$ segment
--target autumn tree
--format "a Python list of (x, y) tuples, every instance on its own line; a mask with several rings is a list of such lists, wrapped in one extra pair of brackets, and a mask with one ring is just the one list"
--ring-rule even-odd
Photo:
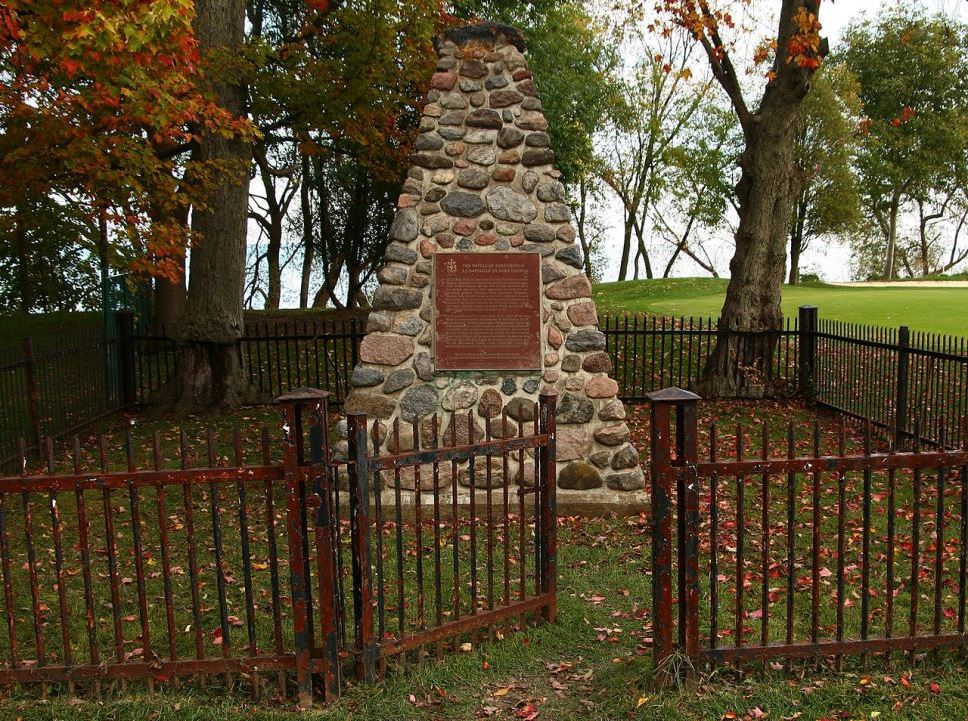
[(794, 151), (797, 163), (803, 172), (803, 179), (795, 201), (790, 230), (788, 282), (793, 286), (800, 282), (800, 256), (813, 240), (826, 236), (850, 236), (861, 221), (860, 193), (854, 162), (857, 145), (863, 126), (859, 125), (862, 109), (857, 81), (845, 65), (828, 65), (815, 76), (812, 90), (805, 101), (798, 124)]
[[(32, 212), (40, 198), (59, 199), (68, 215), (98, 229), (120, 252), (116, 254), (130, 271), (160, 276), (177, 277), (190, 234), (184, 224), (170, 220), (177, 212), (158, 218), (155, 211), (186, 207), (205, 196), (218, 167), (201, 161), (191, 179), (183, 179), (184, 161), (199, 132), (238, 134), (246, 130), (197, 88), (199, 52), (192, 28), (193, 6), (191, 0), (174, 0), (164, 3), (132, 3), (121, 0), (104, 0), (95, 5), (44, 0), (11, 0), (0, 5), (0, 187), (0, 203), (14, 236), (36, 244), (54, 241), (50, 214)], [(97, 252), (103, 261), (112, 254)]]
[[(925, 252), (923, 264), (900, 258), (905, 249), (901, 231), (904, 210), (917, 211), (930, 222), (936, 211), (958, 206), (957, 199), (964, 188), (968, 154), (968, 26), (942, 16), (928, 16), (916, 8), (897, 6), (874, 21), (861, 21), (851, 26), (844, 36), (844, 49), (836, 57), (857, 79), (868, 127), (859, 149), (857, 165), (864, 209), (876, 228), (881, 264), (879, 277), (893, 279), (906, 261), (911, 267), (908, 273), (928, 272), (932, 266)], [(921, 232), (913, 242), (915, 254), (927, 249)]]
[(728, 38), (736, 23), (725, 5), (703, 0), (661, 0), (655, 10), (671, 23), (656, 29), (664, 33), (675, 32), (676, 27), (687, 33), (702, 49), (715, 78), (726, 93), (743, 132), (744, 147), (739, 159), (740, 177), (735, 188), (739, 218), (727, 292), (718, 323), (720, 331), (728, 329), (755, 333), (721, 333), (702, 375), (701, 391), (709, 396), (762, 394), (772, 381), (770, 357), (777, 337), (768, 332), (782, 328), (781, 288), (785, 270), (786, 245), (794, 201), (802, 182), (802, 174), (795, 162), (794, 149), (798, 116), (815, 74), (827, 52), (827, 43), (820, 37), (819, 0), (783, 0), (779, 4), (774, 35), (757, 50), (756, 61), (769, 61), (766, 83), (756, 105), (751, 104), (732, 57), (735, 49)]

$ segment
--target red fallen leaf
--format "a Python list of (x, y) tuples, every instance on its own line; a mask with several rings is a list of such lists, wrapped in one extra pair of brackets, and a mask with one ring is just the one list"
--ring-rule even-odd
[(939, 694), (941, 691), (941, 685), (936, 682), (929, 682), (928, 687), (929, 691), (934, 694)]
[(532, 703), (527, 703), (515, 711), (515, 717), (522, 719), (524, 721), (533, 721), (539, 714), (537, 707)]
[(905, 688), (910, 688), (911, 684), (909, 678), (905, 676), (902, 676), (900, 680), (901, 685)]
[(237, 616), (231, 615), (227, 617), (229, 624), (235, 627), (239, 627), (243, 626), (243, 622)]
[(213, 646), (214, 645), (218, 646), (223, 644), (223, 635), (220, 627), (214, 630), (211, 634)]

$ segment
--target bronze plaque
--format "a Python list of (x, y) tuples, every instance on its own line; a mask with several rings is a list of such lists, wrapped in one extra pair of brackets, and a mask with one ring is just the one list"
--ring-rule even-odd
[(542, 368), (541, 341), (541, 287), (540, 256), (534, 252), (437, 253), (434, 257), (434, 346), (436, 370), (537, 370)]

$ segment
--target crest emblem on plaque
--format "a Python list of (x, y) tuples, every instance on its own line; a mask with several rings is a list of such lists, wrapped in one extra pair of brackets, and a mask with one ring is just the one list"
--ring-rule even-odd
[(445, 270), (449, 273), (454, 273), (457, 269), (457, 264), (455, 260), (451, 258), (445, 262)]

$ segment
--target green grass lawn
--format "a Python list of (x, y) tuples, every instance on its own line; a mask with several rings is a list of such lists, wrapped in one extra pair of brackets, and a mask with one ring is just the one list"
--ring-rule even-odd
[[(913, 330), (964, 336), (968, 336), (968, 288), (906, 287), (876, 288), (837, 286), (819, 283), (783, 287), (783, 311), (788, 317), (795, 318), (800, 305), (818, 306), (820, 317), (854, 323), (891, 327), (907, 325)], [(704, 278), (684, 278), (604, 283), (595, 286), (594, 293), (599, 312), (647, 312), (673, 316), (718, 317), (728, 281), (724, 279)]]
[[(575, 721), (587, 719), (964, 719), (968, 713), (968, 683), (963, 656), (952, 653), (920, 658), (914, 665), (896, 655), (890, 668), (875, 656), (865, 671), (857, 659), (848, 659), (842, 672), (834, 672), (828, 663), (795, 663), (790, 671), (754, 663), (742, 674), (726, 668), (701, 673), (683, 689), (657, 692), (651, 685), (651, 581), (649, 571), (649, 531), (645, 513), (622, 518), (563, 518), (559, 527), (559, 617), (556, 625), (530, 627), (444, 659), (424, 658), (390, 670), (386, 681), (370, 686), (352, 684), (336, 704), (302, 715), (335, 720), (529, 718)], [(233, 718), (282, 719), (294, 717), (292, 702), (273, 698), (251, 704), (240, 691), (226, 693), (216, 678), (207, 688), (188, 683), (147, 695), (137, 681), (124, 688), (107, 685), (103, 700), (72, 700), (55, 689), (42, 701), (37, 687), (8, 690), (0, 700), (0, 719), (28, 721), (133, 719), (139, 721), (226, 721)], [(799, 453), (811, 445), (808, 411), (792, 403), (702, 403), (701, 449), (709, 445), (708, 422), (720, 422), (720, 456), (729, 456), (738, 422), (743, 421), (746, 457), (758, 457), (762, 435), (755, 423), (769, 418), (772, 455), (785, 454), (785, 421), (794, 421)], [(770, 537), (771, 558), (782, 559), (786, 477), (772, 479), (773, 531), (765, 535), (758, 520), (758, 477), (747, 479), (745, 579), (748, 639), (759, 637), (760, 539)], [(218, 457), (232, 456), (227, 432), (236, 422), (244, 426), (243, 446), (257, 456), (259, 424), (277, 425), (277, 413), (249, 410), (233, 415), (185, 419), (191, 458), (205, 457), (204, 425), (213, 424), (221, 439), (214, 448)], [(137, 466), (148, 463), (154, 431), (161, 432), (163, 464), (176, 464), (177, 436), (166, 419), (140, 419), (117, 428), (106, 440), (106, 455), (112, 468), (124, 463), (124, 430), (132, 429)], [(734, 479), (723, 479), (721, 487), (720, 630), (729, 629), (735, 589), (735, 516), (728, 511)], [(206, 654), (217, 654), (209, 635), (217, 627), (206, 488), (195, 492)], [(118, 511), (119, 574), (130, 579), (122, 587), (125, 652), (138, 646), (138, 623), (131, 554), (130, 513)], [(144, 491), (141, 510), (150, 549), (148, 591), (155, 645), (164, 647), (160, 578), (153, 529), (153, 492)], [(226, 572), (237, 579), (229, 585), (230, 612), (243, 618), (236, 523), (231, 489), (219, 500), (226, 543)], [(57, 599), (50, 584), (49, 538), (43, 533), (45, 497), (33, 500), (46, 604), (48, 650), (58, 649)], [(857, 590), (860, 537), (858, 493), (861, 476), (854, 472), (846, 481), (849, 518), (845, 555), (848, 589)], [(13, 549), (20, 647), (25, 656), (32, 647), (22, 545)], [(830, 555), (836, 527), (836, 484), (826, 476), (823, 495), (824, 568), (837, 569), (837, 559)], [(106, 656), (110, 656), (112, 634), (102, 551), (97, 551), (97, 626)], [(188, 579), (182, 570), (170, 579), (181, 602), (177, 618), (179, 651), (190, 653), (193, 631), (184, 604)], [(798, 560), (809, 544), (809, 477), (798, 478)], [(874, 479), (874, 554), (881, 559), (886, 511), (882, 475)], [(771, 637), (781, 637), (785, 580), (770, 575)], [(260, 607), (257, 629), (261, 645), (271, 638), (265, 595), (266, 573), (262, 566), (254, 579)], [(922, 539), (923, 554), (933, 556), (931, 538), (933, 475), (926, 473)], [(833, 578), (824, 575), (821, 610), (822, 636), (830, 636), (834, 614)], [(880, 633), (884, 563), (878, 563), (872, 573), (874, 631)], [(922, 583), (921, 628), (930, 628), (933, 576), (925, 559)], [(640, 451), (647, 447), (647, 408), (633, 408), (629, 423)], [(802, 638), (808, 594), (799, 584), (810, 568), (798, 565), (797, 634)], [(906, 632), (909, 592), (902, 586), (896, 598), (895, 633)], [(413, 589), (415, 548), (412, 523), (404, 535), (408, 589)], [(174, 543), (184, 543), (178, 497), (168, 498)], [(835, 452), (837, 429), (828, 416), (821, 422), (823, 452)], [(70, 494), (60, 494), (61, 513), (68, 528), (65, 539), (74, 556)], [(8, 535), (24, 525), (13, 496), (8, 500)], [(848, 636), (857, 634), (857, 597), (851, 595), (846, 614)], [(102, 539), (95, 494), (88, 500), (95, 536)], [(259, 561), (265, 556), (265, 532), (257, 529), (253, 552)], [(707, 629), (709, 578), (702, 578), (703, 629)], [(383, 532), (389, 559), (398, 537), (391, 523)], [(898, 521), (899, 545), (910, 533), (910, 519), (902, 513)], [(72, 630), (78, 655), (84, 657), (83, 622)], [(86, 442), (82, 464), (97, 462), (96, 446)], [(956, 587), (944, 584), (944, 609), (955, 603)], [(946, 525), (946, 540), (954, 542), (958, 525), (953, 517)], [(898, 503), (903, 505), (909, 477), (899, 478)], [(78, 599), (80, 576), (69, 576), (71, 596)], [(847, 431), (847, 452), (861, 443), (855, 432)], [(906, 578), (905, 554), (898, 553), (898, 578)], [(115, 492), (112, 506), (127, 507), (125, 492)], [(948, 578), (954, 580), (954, 550), (947, 558)], [(236, 649), (243, 643), (243, 628), (233, 629)], [(271, 456), (278, 459), (277, 439), (273, 439)], [(83, 602), (71, 614), (82, 620)], [(721, 633), (723, 645), (733, 643), (730, 635)], [(69, 459), (58, 450), (57, 466)], [(704, 569), (711, 549), (702, 549)], [(287, 648), (292, 631), (284, 626)], [(461, 534), (476, 532), (464, 524)], [(386, 564), (392, 582), (393, 562)]]

